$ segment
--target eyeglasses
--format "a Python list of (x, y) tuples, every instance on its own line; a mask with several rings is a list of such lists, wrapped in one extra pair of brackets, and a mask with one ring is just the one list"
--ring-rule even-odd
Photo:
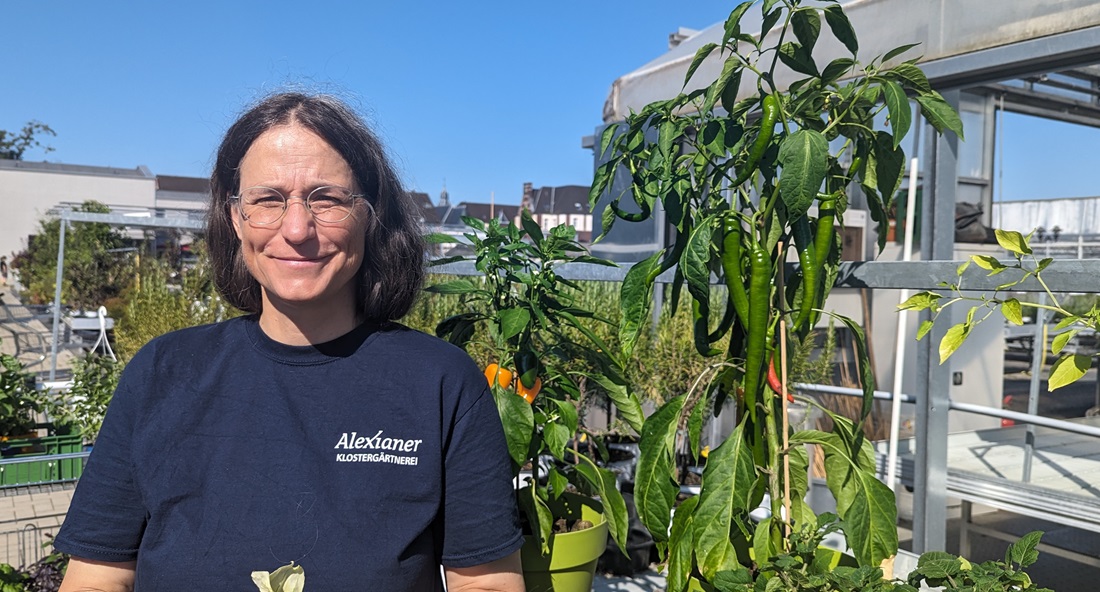
[[(245, 189), (237, 196), (229, 197), (237, 202), (240, 213), (245, 220), (258, 225), (268, 225), (278, 223), (283, 217), (288, 207), (288, 198), (277, 190), (269, 187), (256, 186)], [(324, 223), (337, 223), (346, 220), (352, 213), (355, 199), (364, 197), (345, 188), (333, 186), (322, 186), (313, 190), (303, 200), (303, 205), (317, 221)]]

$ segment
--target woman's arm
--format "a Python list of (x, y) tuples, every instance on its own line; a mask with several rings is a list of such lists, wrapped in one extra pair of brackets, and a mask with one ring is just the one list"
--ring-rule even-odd
[(106, 562), (83, 559), (73, 556), (70, 560), (62, 583), (59, 592), (132, 592), (134, 587), (136, 562)]
[(510, 555), (492, 562), (476, 566), (461, 568), (445, 568), (447, 588), (449, 592), (525, 592), (520, 559), (520, 551), (518, 550)]

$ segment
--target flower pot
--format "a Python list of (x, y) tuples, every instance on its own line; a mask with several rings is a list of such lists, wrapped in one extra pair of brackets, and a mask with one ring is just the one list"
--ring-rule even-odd
[(580, 518), (591, 521), (594, 526), (585, 530), (551, 535), (549, 543), (550, 553), (543, 557), (538, 540), (532, 536), (527, 536), (521, 553), (525, 584), (527, 592), (590, 592), (598, 559), (607, 548), (608, 526), (604, 516), (590, 505), (581, 503), (580, 508)]

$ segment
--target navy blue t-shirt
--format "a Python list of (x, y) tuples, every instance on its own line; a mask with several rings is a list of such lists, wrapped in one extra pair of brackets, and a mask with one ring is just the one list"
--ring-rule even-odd
[(328, 344), (290, 347), (267, 338), (253, 316), (175, 332), (150, 342), (127, 366), (55, 544), (58, 550), (95, 561), (137, 561), (136, 590), (255, 590), (249, 575), (256, 570), (271, 571), (292, 561), (305, 567), (308, 590), (441, 590), (439, 566), (464, 567), (493, 561), (514, 552), (522, 544), (505, 441), (499, 416), (483, 375), (464, 352), (440, 340), (396, 324), (364, 325)]

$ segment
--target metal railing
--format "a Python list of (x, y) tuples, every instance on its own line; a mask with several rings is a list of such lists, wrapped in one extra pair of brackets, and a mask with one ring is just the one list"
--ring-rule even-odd
[(35, 485), (46, 485), (75, 482), (82, 473), (90, 452), (83, 451), (70, 453), (20, 456), (0, 459), (0, 489), (5, 489)]

